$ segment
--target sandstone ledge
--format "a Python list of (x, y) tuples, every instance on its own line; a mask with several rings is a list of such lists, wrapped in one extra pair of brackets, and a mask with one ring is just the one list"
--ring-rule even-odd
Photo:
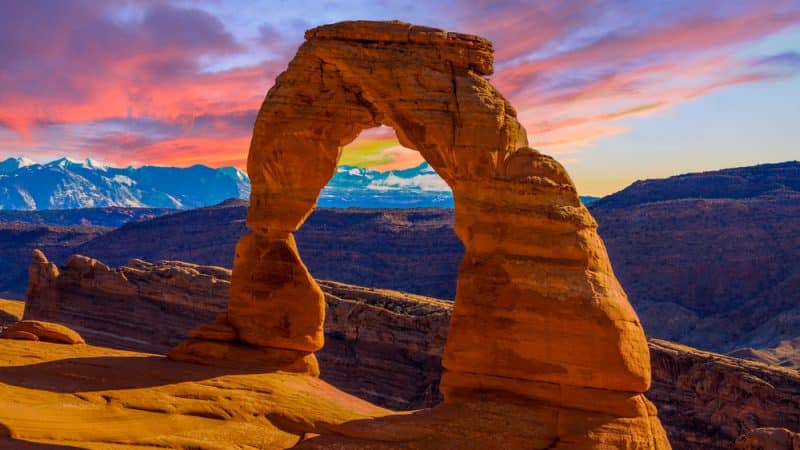
[[(141, 449), (157, 447), (220, 450), (234, 446), (265, 449), (281, 448), (416, 449), (471, 448), (544, 449), (558, 447), (587, 448), (599, 438), (609, 448), (638, 448), (651, 445), (647, 423), (532, 403), (524, 400), (489, 396), (479, 401), (443, 405), (427, 410), (397, 413), (375, 406), (344, 393), (313, 376), (278, 373), (261, 374), (250, 371), (203, 366), (172, 361), (161, 356), (90, 346), (64, 346), (40, 342), (6, 341), (0, 354), (0, 429), (0, 447), (19, 448), (36, 443), (93, 449)], [(631, 429), (646, 439), (642, 441), (631, 441)]]
[(85, 343), (84, 339), (75, 331), (67, 327), (60, 324), (34, 320), (23, 320), (12, 324), (8, 327), (0, 334), (0, 338), (42, 341), (72, 345)]

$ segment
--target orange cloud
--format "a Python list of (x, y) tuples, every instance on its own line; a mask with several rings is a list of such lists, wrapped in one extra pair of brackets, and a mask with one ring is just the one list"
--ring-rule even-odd
[[(116, 3), (83, 1), (46, 3), (32, 0), (0, 5), (0, 146), (35, 157), (56, 156), (67, 153), (97, 158), (114, 164), (231, 165), (243, 167), (256, 110), (276, 76), (287, 64), (295, 44), (270, 27), (259, 26), (256, 44), (233, 34), (230, 26), (208, 11), (147, 2), (137, 5), (139, 14), (120, 20)], [(790, 57), (753, 59), (737, 56), (736, 49), (800, 22), (800, 10), (792, 2), (743, 0), (738, 2), (659, 2), (647, 10), (634, 10), (625, 2), (582, 0), (551, 2), (480, 1), (440, 5), (450, 11), (448, 28), (487, 36), (495, 43), (497, 71), (491, 81), (514, 103), (534, 145), (564, 154), (580, 149), (603, 137), (623, 132), (631, 125), (623, 120), (652, 114), (723, 87), (773, 79), (797, 73), (800, 66), (785, 63)], [(398, 147), (375, 149), (393, 162), (375, 166), (382, 170), (404, 168), (422, 161), (418, 153)], [(380, 128), (364, 132), (360, 139), (384, 140), (395, 137), (390, 129)], [(244, 58), (237, 64), (221, 62), (252, 52), (272, 56), (264, 61)], [(772, 61), (784, 61), (780, 74), (769, 69)], [(292, 31), (298, 40), (303, 29)]]

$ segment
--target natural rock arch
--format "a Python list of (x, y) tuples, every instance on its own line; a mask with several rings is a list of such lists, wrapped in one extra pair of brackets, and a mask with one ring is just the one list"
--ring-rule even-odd
[(526, 132), (516, 119), (516, 111), (485, 78), (492, 73), (492, 45), (482, 38), (396, 22), (344, 22), (309, 30), (303, 45), (267, 95), (256, 120), (247, 163), (253, 191), (246, 224), (252, 229), (237, 245), (227, 317), (193, 332), (193, 338), (172, 351), (173, 358), (225, 365), (273, 363), (275, 368), (318, 373), (313, 353), (323, 346), (324, 297), (301, 261), (292, 236), (312, 211), (320, 191), (334, 174), (341, 149), (363, 130), (384, 124), (393, 127), (402, 145), (419, 151), (453, 190), (455, 202), (455, 229), (466, 250), (459, 272), (454, 312), (443, 361), (446, 371), (440, 386), (447, 402), (489, 391), (508, 392), (558, 406), (635, 418), (651, 430), (661, 429), (652, 406), (642, 395), (650, 385), (649, 354), (642, 328), (612, 270), (593, 218), (581, 203), (569, 175), (555, 160), (527, 147)]

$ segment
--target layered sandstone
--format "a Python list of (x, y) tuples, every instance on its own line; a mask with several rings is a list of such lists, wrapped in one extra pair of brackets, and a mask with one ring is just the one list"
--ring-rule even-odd
[(81, 336), (75, 331), (63, 325), (49, 322), (33, 320), (23, 320), (10, 325), (0, 334), (0, 338), (39, 341), (74, 345), (75, 344), (84, 344), (85, 342)]
[(24, 318), (62, 323), (74, 328), (90, 342), (122, 348), (162, 352), (180, 342), (187, 329), (196, 324), (213, 318), (215, 312), (224, 310), (228, 291), (230, 271), (226, 269), (175, 262), (148, 263), (141, 260), (133, 260), (127, 265), (114, 269), (97, 260), (75, 254), (60, 268), (48, 260), (38, 249), (29, 268), (29, 282)]
[[(499, 399), (444, 405), (411, 413), (396, 413), (370, 404), (339, 391), (318, 378), (277, 372), (259, 373), (175, 362), (159, 356), (84, 345), (74, 346), (11, 340), (3, 342), (0, 358), (0, 448), (17, 449), (40, 448), (123, 449), (188, 448), (201, 450), (310, 448), (333, 449), (399, 449), (500, 448), (505, 449), (590, 448), (586, 438), (579, 442), (561, 442), (548, 431), (556, 428), (557, 409), (519, 399), (512, 402)], [(624, 434), (628, 427), (615, 430)], [(618, 448), (613, 443), (605, 448)]]
[(737, 438), (758, 428), (769, 427), (785, 428), (796, 432), (800, 431), (800, 373), (796, 370), (754, 362), (702, 351), (670, 342), (651, 339), (650, 348), (653, 371), (653, 386), (647, 394), (659, 408), (659, 415), (674, 446), (683, 449), (730, 449)]
[[(225, 310), (230, 287), (231, 270), (174, 261), (148, 262), (137, 259), (117, 268), (111, 268), (94, 259), (76, 255), (60, 268), (49, 262), (41, 252), (37, 252), (29, 268), (32, 273), (25, 317), (30, 319), (54, 321), (76, 329), (93, 345), (154, 353), (166, 353), (184, 338), (191, 329), (214, 319)], [(373, 289), (327, 281), (320, 281), (326, 300), (326, 346), (317, 355), (323, 368), (322, 377), (345, 391), (383, 406), (399, 409), (408, 409), (433, 406), (441, 400), (438, 385), (441, 374), (441, 358), (448, 327), (451, 303), (394, 291)], [(236, 339), (229, 328), (207, 326), (189, 333), (194, 338), (204, 337), (223, 342)], [(249, 365), (254, 368), (261, 352), (250, 353)], [(19, 302), (9, 302), (9, 308), (21, 306)], [(221, 353), (230, 347), (219, 346)]]
[[(478, 401), (492, 391), (529, 399), (555, 409), (555, 428), (544, 428), (558, 440), (626, 447), (669, 447), (652, 404), (643, 395), (650, 385), (649, 356), (642, 328), (612, 270), (594, 220), (582, 204), (567, 173), (556, 161), (527, 146), (527, 134), (516, 118), (516, 111), (485, 78), (492, 73), (492, 45), (482, 38), (396, 22), (344, 22), (310, 30), (287, 70), (276, 79), (258, 113), (248, 158), (248, 173), (253, 184), (246, 225), (252, 230), (237, 243), (227, 313), (209, 329), (231, 327), (238, 338), (227, 345), (280, 353), (282, 362), (290, 351), (297, 361), (308, 361), (324, 344), (325, 296), (302, 262), (293, 235), (311, 213), (320, 192), (334, 174), (341, 149), (365, 129), (386, 125), (394, 128), (402, 145), (419, 151), (454, 192), (455, 230), (465, 247), (449, 334), (443, 357), (444, 374), (440, 387), (447, 403)], [(169, 355), (175, 359), (213, 363), (223, 342), (203, 337), (206, 329), (199, 329), (196, 337), (180, 345)], [(593, 421), (607, 423), (584, 437)], [(231, 366), (225, 356), (217, 364)]]
[[(320, 280), (327, 304), (325, 347), (317, 353), (321, 368), (321, 378), (345, 391), (382, 406), (397, 409), (432, 407), (442, 401), (437, 387), (442, 373), (441, 358), (448, 330), (452, 303), (393, 291), (366, 288)], [(800, 430), (800, 374), (794, 371), (705, 352), (663, 341), (651, 340), (649, 344), (653, 370), (653, 385), (648, 394), (659, 408), (659, 415), (674, 446), (681, 449), (730, 448), (736, 437), (758, 427), (781, 427)], [(123, 297), (118, 293), (132, 290), (132, 286), (86, 285), (60, 281), (50, 284), (56, 291), (52, 296), (40, 290), (36, 292), (51, 299), (61, 298), (49, 319), (80, 327), (91, 344), (163, 353), (169, 350), (168, 342), (177, 342), (194, 326), (211, 319), (224, 308), (231, 272), (176, 262), (147, 263), (135, 260), (131, 265), (142, 268), (138, 280), (146, 280), (148, 295)], [(215, 299), (196, 297), (192, 309), (206, 312), (192, 317), (168, 306), (173, 298), (185, 295), (186, 287), (176, 286), (170, 277), (157, 274), (180, 273), (178, 269), (200, 274), (212, 269), (216, 275)], [(96, 262), (60, 268), (60, 274), (70, 273), (64, 280), (89, 278), (88, 268), (102, 263)], [(173, 336), (152, 342), (145, 339), (163, 330), (169, 331)], [(116, 324), (130, 320), (144, 328), (116, 329)], [(160, 311), (157, 317), (131, 315), (126, 311), (139, 311), (142, 315), (154, 309)], [(159, 320), (171, 324), (172, 328), (154, 327)], [(8, 302), (8, 308), (19, 310), (19, 302)], [(116, 278), (122, 283), (132, 284), (134, 279)], [(132, 267), (121, 267), (115, 271), (127, 273)], [(94, 303), (96, 298), (104, 298), (104, 303)], [(148, 306), (160, 302), (161, 307)]]

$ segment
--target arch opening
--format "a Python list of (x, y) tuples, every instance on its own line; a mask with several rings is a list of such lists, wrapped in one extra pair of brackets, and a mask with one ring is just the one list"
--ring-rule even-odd
[(361, 132), (355, 139), (343, 147), (334, 174), (322, 190), (317, 202), (317, 208), (398, 208), (453, 207), (452, 190), (418, 151), (407, 148), (401, 145), (392, 127), (382, 125)]
[(391, 127), (383, 126), (365, 131), (343, 149), (335, 174), (321, 191), (315, 210), (295, 233), (300, 256), (314, 278), (352, 284), (366, 287), (395, 290), (449, 300), (454, 298), (458, 264), (464, 252), (463, 244), (452, 231), (453, 219), (453, 193), (444, 181), (417, 152), (400, 146)]

